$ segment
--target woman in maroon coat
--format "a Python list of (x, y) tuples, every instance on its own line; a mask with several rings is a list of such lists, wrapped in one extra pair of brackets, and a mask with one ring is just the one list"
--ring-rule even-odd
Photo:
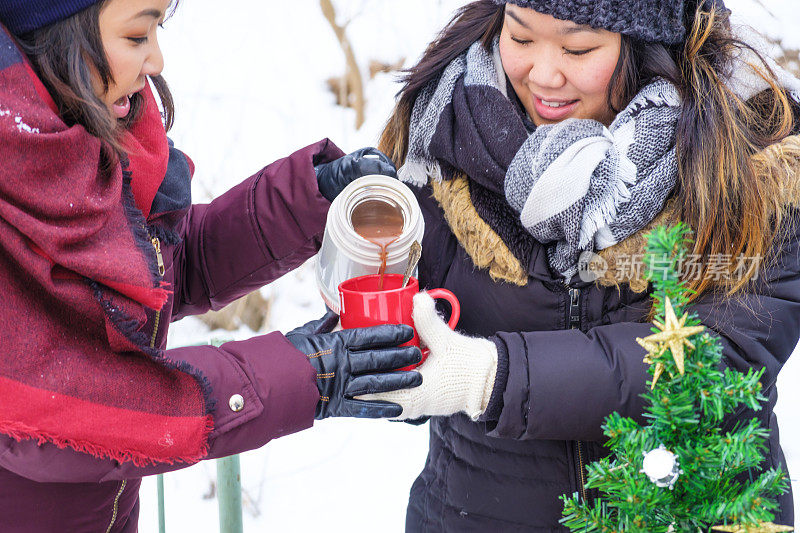
[[(649, 288), (641, 268), (645, 234), (655, 226), (683, 221), (694, 230), (693, 261), (685, 266), (685, 279), (692, 290), (691, 309), (722, 340), (724, 364), (737, 370), (762, 369), (766, 403), (758, 413), (736, 413), (739, 421), (756, 416), (771, 430), (765, 468), (785, 466), (775, 415), (776, 377), (800, 338), (800, 236), (797, 223), (800, 176), (800, 82), (756, 52), (729, 22), (730, 13), (720, 0), (480, 0), (464, 6), (409, 73), (379, 147), (398, 164), (400, 178), (415, 183), (426, 224), (420, 273), (422, 285), (453, 290), (462, 305), (458, 332), (450, 332), (437, 316), (431, 299), (422, 294), (415, 297), (414, 324), (431, 354), (418, 369), (424, 377), (421, 387), (373, 396), (402, 404), (404, 419), (432, 415), (429, 458), (411, 490), (406, 531), (561, 531), (562, 494), (595, 497), (585, 486), (586, 465), (607, 454), (601, 424), (612, 411), (641, 420), (648, 376), (643, 350), (634, 339), (651, 334)], [(781, 496), (776, 523), (792, 524), (792, 497)], [(607, 267), (602, 273), (583, 268), (588, 259)]]
[(0, 284), (3, 296), (0, 331), (0, 532), (136, 532), (140, 477), (256, 448), (272, 439), (310, 427), (314, 420), (332, 416), (384, 417), (400, 415), (399, 405), (352, 399), (357, 394), (393, 390), (420, 384), (419, 373), (392, 371), (419, 361), (419, 349), (397, 347), (412, 337), (411, 327), (389, 326), (332, 333), (335, 316), (311, 323), (287, 335), (275, 333), (221, 345), (165, 350), (167, 326), (174, 319), (216, 309), (296, 268), (318, 250), (329, 203), (348, 182), (364, 174), (395, 173), (389, 160), (372, 148), (346, 155), (326, 139), (271, 164), (208, 205), (190, 205), (191, 160), (170, 144), (149, 80), (157, 88), (169, 126), (173, 111), (168, 89), (159, 75), (163, 65), (156, 32), (171, 8), (169, 0), (0, 0)]

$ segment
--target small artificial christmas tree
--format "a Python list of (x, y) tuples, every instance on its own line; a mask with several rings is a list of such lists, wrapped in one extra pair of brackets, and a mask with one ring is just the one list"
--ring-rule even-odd
[[(649, 278), (654, 286), (654, 335), (636, 341), (644, 348), (644, 362), (650, 364), (651, 389), (644, 395), (646, 426), (613, 412), (603, 426), (612, 455), (588, 466), (587, 488), (598, 489), (601, 497), (590, 503), (581, 502), (578, 495), (564, 496), (563, 524), (575, 532), (627, 532), (634, 533), (732, 531), (744, 533), (749, 532), (792, 531), (789, 527), (772, 524), (777, 496), (789, 489), (786, 474), (777, 470), (760, 471), (768, 431), (755, 419), (739, 424), (729, 432), (723, 431), (723, 418), (742, 405), (757, 411), (764, 400), (759, 380), (764, 372), (751, 369), (745, 374), (731, 369), (719, 370), (722, 346), (716, 337), (707, 333), (696, 316), (684, 312), (688, 293), (679, 275), (689, 241), (687, 225), (679, 224), (671, 228), (658, 228), (649, 235), (645, 264)], [(740, 483), (736, 477), (749, 472), (749, 483)]]

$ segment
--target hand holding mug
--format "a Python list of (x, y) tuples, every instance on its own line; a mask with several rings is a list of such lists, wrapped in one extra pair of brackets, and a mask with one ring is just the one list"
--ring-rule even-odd
[(498, 357), (495, 343), (485, 338), (471, 338), (454, 331), (438, 316), (433, 298), (423, 292), (413, 297), (413, 320), (423, 346), (430, 350), (429, 357), (415, 370), (422, 375), (422, 384), (418, 387), (384, 393), (359, 396), (358, 399), (373, 401), (387, 401), (402, 406), (403, 413), (396, 419), (403, 420), (416, 419), (427, 416), (448, 416), (462, 412), (476, 420), (486, 409), (494, 389)]

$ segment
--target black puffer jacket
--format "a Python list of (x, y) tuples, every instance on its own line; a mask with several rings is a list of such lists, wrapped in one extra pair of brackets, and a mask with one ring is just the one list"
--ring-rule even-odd
[[(424, 469), (411, 489), (406, 531), (446, 532), (491, 531), (561, 532), (562, 503), (558, 496), (578, 492), (585, 497), (585, 466), (608, 453), (603, 447), (602, 421), (613, 411), (642, 420), (643, 394), (649, 377), (641, 348), (634, 340), (652, 333), (647, 318), (651, 302), (647, 292), (634, 292), (626, 282), (618, 289), (576, 280), (567, 287), (550, 272), (544, 246), (537, 243), (528, 266), (525, 286), (493, 279), (489, 269), (475, 267), (476, 262), (497, 265), (503, 253), (478, 230), (462, 223), (470, 210), (453, 198), (454, 191), (437, 186), (434, 199), (431, 187), (416, 190), (426, 221), (420, 277), (424, 287), (444, 287), (454, 292), (461, 302), (460, 332), (493, 338), (508, 355), (508, 376), (504, 391), (495, 391), (485, 421), (473, 422), (464, 415), (431, 419), (430, 451)], [(767, 467), (785, 466), (773, 410), (777, 397), (775, 379), (800, 338), (800, 232), (792, 220), (776, 267), (761, 273), (754, 289), (736, 303), (722, 305), (710, 294), (692, 306), (707, 327), (722, 336), (724, 363), (739, 370), (767, 368), (762, 381), (769, 401), (757, 415), (771, 431)], [(612, 254), (642, 253), (643, 235), (654, 223), (670, 221), (666, 211), (649, 227), (605, 252)], [(794, 189), (800, 177), (800, 159), (783, 154), (781, 164)], [(789, 493), (781, 498), (782, 511), (775, 522), (793, 525), (792, 497)], [(796, 137), (785, 140), (800, 158), (800, 139)], [(787, 198), (787, 209), (796, 216), (796, 198)], [(478, 257), (486, 251), (494, 258)], [(749, 411), (738, 418), (755, 416)]]

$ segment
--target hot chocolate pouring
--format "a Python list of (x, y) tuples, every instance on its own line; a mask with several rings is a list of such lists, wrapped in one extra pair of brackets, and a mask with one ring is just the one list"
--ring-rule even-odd
[(401, 208), (397, 205), (388, 201), (368, 199), (358, 204), (354, 209), (351, 216), (351, 224), (356, 233), (365, 239), (380, 247), (379, 257), (381, 265), (378, 272), (380, 276), (379, 289), (383, 289), (383, 278), (386, 270), (387, 254), (387, 247), (398, 239), (402, 234), (404, 226), (404, 220)]

